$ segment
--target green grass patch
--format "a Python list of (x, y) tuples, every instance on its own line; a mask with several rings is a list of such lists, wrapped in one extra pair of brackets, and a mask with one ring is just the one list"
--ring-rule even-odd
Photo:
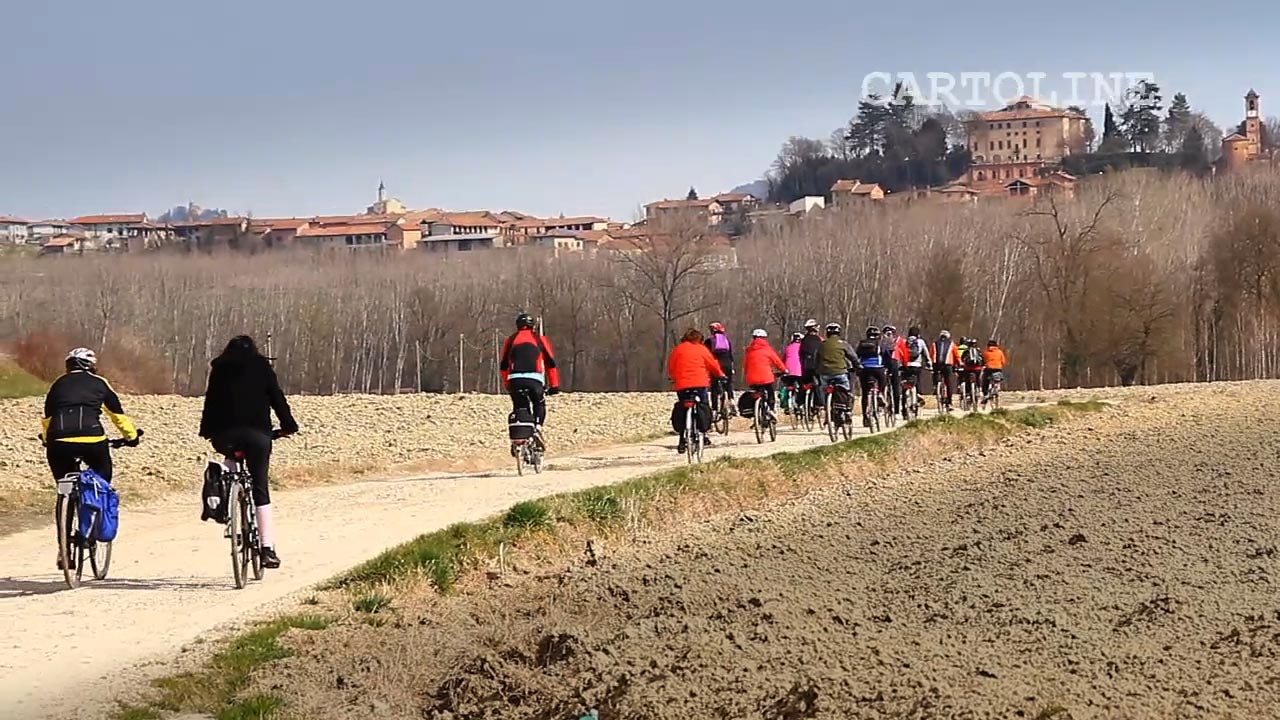
[(125, 707), (115, 716), (117, 720), (149, 720), (163, 717), (165, 713), (202, 713), (212, 715), (221, 720), (234, 720), (268, 717), (284, 705), (278, 698), (259, 696), (241, 700), (236, 697), (247, 684), (253, 670), (266, 663), (290, 657), (293, 653), (279, 642), (280, 636), (291, 629), (319, 630), (329, 626), (329, 620), (314, 616), (291, 616), (266, 623), (234, 639), (211, 659), (208, 666), (199, 672), (183, 673), (158, 679), (153, 684), (160, 696), (146, 705)]
[(536, 501), (522, 501), (512, 506), (504, 515), (502, 519), (503, 528), (526, 530), (544, 529), (553, 526), (553, 518), (551, 510), (542, 502)]
[(357, 598), (353, 603), (353, 608), (359, 612), (369, 614), (375, 614), (391, 607), (392, 601), (388, 595), (380, 592), (371, 592)]
[(573, 496), (577, 510), (589, 521), (601, 525), (611, 524), (621, 520), (624, 514), (622, 498), (611, 488), (592, 488)]
[(0, 358), (0, 398), (7, 399), (43, 396), (47, 391), (50, 384), (29, 373), (12, 360), (8, 358)]

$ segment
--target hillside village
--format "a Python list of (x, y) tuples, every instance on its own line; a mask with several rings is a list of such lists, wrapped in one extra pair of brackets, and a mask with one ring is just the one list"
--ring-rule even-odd
[[(41, 255), (82, 254), (88, 252), (138, 252), (154, 250), (212, 251), (221, 249), (251, 251), (285, 248), (330, 248), (450, 253), (529, 246), (560, 252), (592, 252), (635, 248), (650, 240), (650, 224), (681, 216), (706, 225), (711, 246), (729, 247), (755, 223), (784, 222), (823, 210), (898, 203), (970, 204), (982, 201), (1027, 199), (1053, 194), (1073, 198), (1080, 178), (1065, 171), (1064, 164), (1089, 152), (1092, 134), (1091, 121), (1082, 111), (1051, 106), (1025, 96), (996, 111), (975, 114), (964, 123), (970, 161), (963, 177), (944, 185), (890, 193), (878, 184), (845, 177), (834, 182), (825, 195), (803, 196), (785, 205), (772, 204), (745, 192), (728, 192), (701, 199), (692, 189), (686, 198), (648, 202), (643, 219), (630, 224), (601, 216), (540, 217), (516, 211), (415, 209), (388, 195), (385, 184), (379, 184), (375, 201), (362, 212), (349, 215), (276, 218), (232, 216), (165, 222), (139, 212), (96, 214), (66, 219), (31, 220), (0, 214), (0, 244), (38, 248)], [(1235, 173), (1253, 164), (1276, 159), (1275, 151), (1266, 148), (1259, 95), (1251, 89), (1245, 97), (1245, 119), (1238, 131), (1224, 138), (1217, 168)], [(187, 217), (200, 217), (199, 209), (193, 206)]]

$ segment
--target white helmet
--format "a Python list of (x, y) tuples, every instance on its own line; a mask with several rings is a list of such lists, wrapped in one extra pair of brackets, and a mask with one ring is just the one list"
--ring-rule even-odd
[(96, 368), (97, 362), (96, 354), (90, 349), (82, 347), (73, 349), (69, 352), (65, 360), (66, 366), (68, 371), (80, 370), (87, 371), (92, 371)]
[(766, 330), (762, 329), (755, 329), (752, 333), (752, 338), (767, 338), (768, 334)]
[(807, 331), (811, 329), (816, 330), (819, 326), (818, 320), (810, 318), (804, 323), (804, 327)]

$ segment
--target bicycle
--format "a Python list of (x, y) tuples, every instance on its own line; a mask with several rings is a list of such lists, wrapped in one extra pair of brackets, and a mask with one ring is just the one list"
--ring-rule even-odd
[(938, 404), (937, 410), (939, 415), (943, 415), (951, 413), (953, 409), (952, 404), (953, 400), (950, 383), (944, 374), (940, 372), (935, 372), (934, 377), (935, 391)]
[(728, 436), (730, 428), (730, 411), (728, 405), (727, 379), (714, 380), (711, 392), (712, 424), (715, 431), (721, 435)]
[[(230, 541), (233, 581), (237, 589), (244, 589), (251, 568), (254, 581), (260, 581), (264, 576), (254, 497), (252, 476), (248, 468), (245, 451), (233, 449), (230, 456), (224, 456), (224, 464), (229, 471), (222, 475), (228, 513), (224, 537)], [(273, 441), (285, 437), (280, 430), (273, 430), (271, 436)]]
[(806, 432), (812, 432), (819, 416), (816, 400), (816, 386), (812, 383), (804, 383), (801, 390), (798, 394), (799, 399), (796, 404), (799, 411), (799, 419), (801, 427)]
[(916, 380), (904, 377), (902, 382), (903, 388), (903, 409), (904, 417), (908, 422), (919, 418), (920, 398), (916, 385)]
[[(74, 590), (80, 586), (86, 559), (95, 580), (103, 580), (107, 578), (112, 557), (113, 542), (100, 542), (91, 537), (82, 537), (79, 532), (80, 522), (79, 518), (83, 466), (81, 462), (81, 470), (67, 475), (56, 481), (58, 497), (55, 506), (55, 523), (58, 535), (59, 551), (59, 562), (68, 588)], [(114, 450), (132, 444), (122, 439), (109, 440), (109, 446)], [(87, 525), (96, 529), (98, 521), (93, 517)], [(138, 438), (144, 434), (139, 429)], [(46, 442), (41, 436), (42, 445)]]
[(871, 433), (879, 432), (882, 427), (891, 427), (892, 409), (886, 400), (878, 379), (873, 378), (868, 400), (863, 409), (864, 423)]
[(984, 404), (988, 405), (993, 410), (1000, 409), (1000, 395), (1002, 390), (1003, 376), (1003, 371), (996, 370), (992, 372), (988, 392), (984, 400)]
[(961, 391), (961, 410), (964, 412), (976, 412), (979, 408), (978, 401), (976, 395), (976, 384), (975, 373), (966, 370)]
[(758, 444), (762, 444), (766, 435), (770, 437), (770, 442), (777, 442), (777, 419), (770, 410), (766, 391), (753, 388), (750, 392), (754, 395), (753, 428)]
[(698, 419), (698, 408), (701, 399), (696, 393), (681, 393), (680, 397), (685, 413), (685, 424), (682, 436), (682, 440), (688, 464), (701, 463), (704, 455), (703, 435), (700, 431)]
[(834, 405), (835, 390), (844, 388), (833, 381), (828, 381), (826, 387), (826, 396), (824, 414), (824, 422), (831, 442), (836, 442), (840, 438), (846, 441), (852, 439), (852, 408), (838, 407)]
[[(542, 472), (545, 453), (545, 445), (541, 433), (541, 428), (535, 421), (529, 437), (512, 437), (511, 442), (511, 453), (516, 462), (517, 475), (522, 477), (526, 466), (533, 469), (535, 475)], [(526, 390), (520, 393), (526, 401), (530, 417), (536, 417), (532, 398)]]

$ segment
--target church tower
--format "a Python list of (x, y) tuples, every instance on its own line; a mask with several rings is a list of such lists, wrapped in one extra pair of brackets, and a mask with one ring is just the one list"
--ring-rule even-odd
[(380, 181), (377, 193), (377, 202), (381, 204), (386, 202), (386, 188), (384, 182)]
[(1260, 109), (1260, 97), (1252, 88), (1245, 97), (1246, 108), (1245, 125), (1245, 135), (1249, 142), (1249, 156), (1256, 156), (1261, 154), (1262, 146), (1262, 119)]

